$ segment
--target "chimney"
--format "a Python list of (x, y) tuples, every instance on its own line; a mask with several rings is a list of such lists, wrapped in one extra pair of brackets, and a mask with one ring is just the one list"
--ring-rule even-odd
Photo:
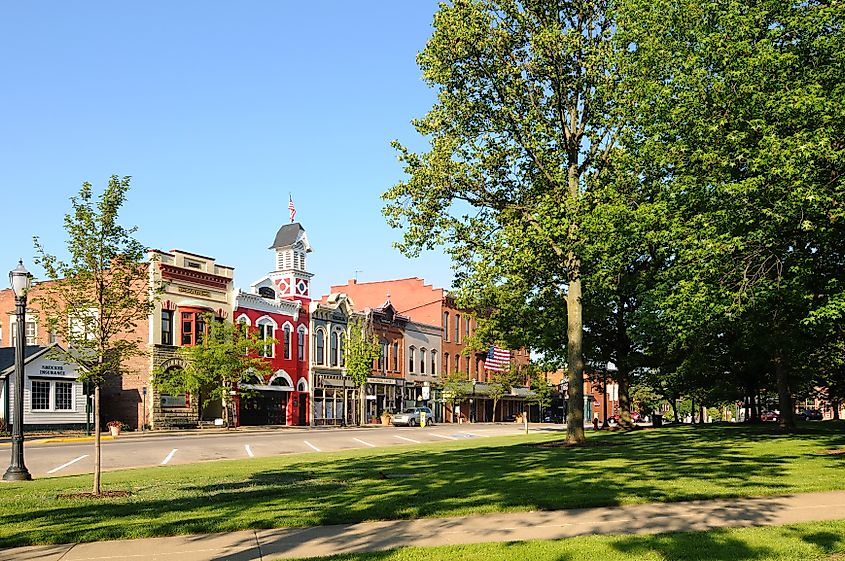
[(357, 279), (350, 279), (348, 282), (349, 285), (356, 285), (357, 283)]

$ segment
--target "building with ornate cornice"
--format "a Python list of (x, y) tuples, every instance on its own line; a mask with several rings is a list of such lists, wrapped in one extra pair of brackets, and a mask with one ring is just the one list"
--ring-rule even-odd
[(311, 273), (307, 271), (307, 256), (312, 250), (304, 230), (298, 222), (280, 227), (270, 248), (274, 251), (275, 270), (250, 285), (249, 291), (239, 290), (235, 297), (234, 321), (247, 326), (263, 339), (276, 341), (266, 345), (262, 354), (271, 365), (272, 373), (259, 384), (247, 386), (256, 396), (236, 400), (234, 425), (308, 425), (311, 421), (309, 362), (309, 314)]

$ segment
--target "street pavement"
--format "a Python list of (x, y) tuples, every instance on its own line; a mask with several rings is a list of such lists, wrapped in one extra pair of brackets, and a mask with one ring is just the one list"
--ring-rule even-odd
[(600, 534), (648, 534), (685, 531), (702, 531), (716, 528), (787, 524), (814, 521), (845, 519), (845, 491), (784, 496), (653, 504), (571, 510), (491, 514), (459, 517), (377, 522), (305, 528), (243, 531), (233, 533), (32, 547), (0, 550), (0, 559), (8, 561), (101, 561), (109, 559), (203, 561), (235, 561), (284, 559), (392, 549), (401, 547), (559, 539), (581, 535)]
[[(195, 431), (172, 434), (161, 432), (124, 434), (114, 439), (108, 438), (102, 441), (102, 468), (106, 470), (175, 465), (227, 459), (242, 459), (302, 453), (330, 452), (343, 450), (429, 444), (453, 440), (524, 434), (524, 426), (514, 423), (480, 424), (438, 424), (433, 427), (417, 427), (301, 428), (286, 427), (272, 430), (260, 429), (224, 431)], [(48, 438), (26, 440), (25, 445), (25, 464), (34, 478), (91, 473), (93, 469), (93, 445), (91, 440)], [(538, 424), (529, 426), (531, 431), (562, 431), (563, 425)], [(9, 449), (7, 443), (0, 446), (0, 456)]]

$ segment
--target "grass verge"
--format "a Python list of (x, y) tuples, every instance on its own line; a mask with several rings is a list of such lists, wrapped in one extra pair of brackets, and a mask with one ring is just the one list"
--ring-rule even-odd
[(547, 434), (448, 442), (442, 444), (264, 458), (108, 472), (102, 475), (105, 491), (131, 491), (131, 496), (90, 500), (58, 497), (89, 490), (90, 475), (0, 485), (0, 547), (232, 531), (241, 529), (304, 526), (374, 520), (444, 516), (490, 512), (538, 510), (832, 490), (845, 488), (845, 456), (825, 453), (845, 446), (845, 423), (809, 423), (796, 435), (780, 435), (774, 426), (736, 426), (678, 427), (622, 433), (592, 433), (587, 446), (577, 448), (543, 447), (561, 435)]
[(515, 542), (422, 548), (407, 548), (381, 552), (313, 558), (309, 561), (438, 561), (442, 560), (481, 561), (511, 561), (516, 560), (549, 561), (628, 561), (632, 559), (639, 561), (799, 561), (845, 561), (845, 520), (785, 526), (717, 530), (705, 532), (626, 536), (590, 536), (570, 538), (564, 540)]

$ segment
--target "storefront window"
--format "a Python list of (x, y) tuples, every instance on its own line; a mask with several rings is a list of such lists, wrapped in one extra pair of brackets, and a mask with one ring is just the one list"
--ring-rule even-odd
[(57, 381), (55, 384), (55, 410), (73, 410), (73, 386), (72, 382)]
[(33, 380), (31, 384), (31, 410), (49, 410), (50, 404), (50, 382), (47, 381)]

